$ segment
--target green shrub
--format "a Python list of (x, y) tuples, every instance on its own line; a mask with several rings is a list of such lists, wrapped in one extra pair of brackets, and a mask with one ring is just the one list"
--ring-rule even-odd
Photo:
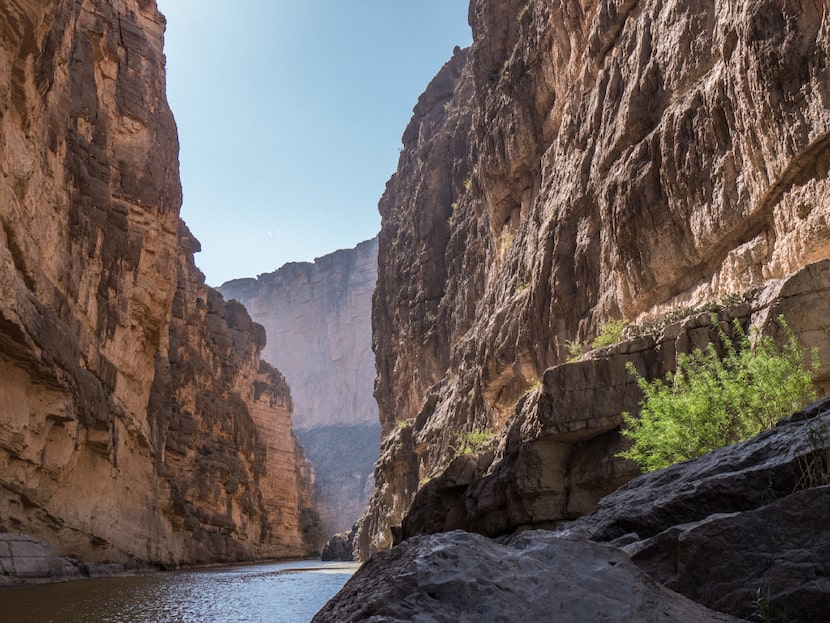
[(569, 340), (565, 343), (568, 354), (567, 363), (575, 362), (580, 360), (583, 353), (582, 352), (583, 347), (581, 343), (575, 340)]
[(486, 429), (462, 432), (456, 435), (455, 454), (457, 456), (471, 454), (479, 454), (493, 446), (496, 438), (495, 431), (491, 428), (484, 428)]
[(594, 340), (591, 346), (596, 349), (614, 344), (621, 341), (623, 331), (628, 324), (628, 320), (622, 320), (610, 321), (603, 325), (601, 332)]
[(678, 357), (676, 373), (667, 373), (665, 380), (657, 379), (650, 381), (639, 375), (630, 362), (628, 367), (644, 394), (638, 418), (623, 412), (625, 427), (622, 434), (634, 441), (632, 448), (619, 455), (636, 461), (644, 471), (652, 471), (682, 461), (694, 458), (717, 448), (746, 439), (775, 425), (778, 420), (803, 407), (816, 397), (811, 379), (818, 367), (818, 351), (812, 350), (810, 365), (805, 365), (805, 351), (783, 318), (778, 317), (787, 334), (786, 344), (780, 350), (770, 336), (762, 336), (753, 328), (751, 341), (736, 320), (734, 324), (734, 341), (720, 328), (718, 336), (726, 354), (721, 358), (711, 342), (704, 351), (697, 349), (690, 355), (682, 354)]

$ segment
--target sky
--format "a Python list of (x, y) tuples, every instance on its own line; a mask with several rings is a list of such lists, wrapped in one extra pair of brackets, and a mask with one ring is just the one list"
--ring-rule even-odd
[(377, 205), (387, 180), (396, 169), (403, 133), (418, 97), (458, 44), (463, 48), (472, 42), (465, 0), (156, 0), (167, 21), (165, 45), (168, 98), (178, 125), (183, 196), (182, 216), (203, 247), (195, 259), (210, 285), (217, 286), (228, 280), (271, 272), (291, 261), (307, 261), (372, 238), (381, 228)]

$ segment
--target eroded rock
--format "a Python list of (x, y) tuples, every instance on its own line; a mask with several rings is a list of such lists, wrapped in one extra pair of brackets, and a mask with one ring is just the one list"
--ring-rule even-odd
[(639, 477), (601, 500), (596, 511), (561, 527), (557, 533), (616, 543), (629, 553), (635, 563), (660, 582), (694, 600), (721, 611), (748, 618), (757, 610), (756, 599), (763, 598), (771, 609), (786, 616), (789, 621), (820, 621), (830, 609), (830, 569), (827, 562), (830, 551), (830, 528), (826, 522), (830, 512), (830, 399), (814, 404), (773, 429), (743, 443), (724, 448), (690, 461)]
[(0, 5), (0, 531), (27, 534), (51, 544), (59, 554), (88, 562), (90, 567), (166, 565), (304, 554), (309, 550), (299, 516), (313, 524), (311, 476), (290, 433), (290, 396), (281, 375), (259, 364), (265, 334), (239, 305), (225, 304), (218, 292), (207, 288), (192, 258), (199, 245), (178, 219), (181, 200), (176, 127), (165, 96), (163, 41), (165, 21), (152, 0), (57, 2), (15, 0)]
[(372, 350), (371, 301), (377, 277), (377, 238), (348, 249), (340, 250), (308, 263), (289, 263), (273, 273), (260, 275), (255, 279), (237, 279), (223, 284), (219, 289), (228, 299), (236, 299), (245, 305), (254, 320), (265, 327), (268, 338), (262, 357), (280, 369), (291, 386), (294, 405), (293, 425), (316, 472), (316, 492), (321, 520), (330, 533), (349, 530), (365, 509), (372, 491), (372, 475), (377, 458), (380, 438), (376, 403), (372, 394), (375, 372)]
[[(401, 523), (417, 490), (410, 485), (438, 476), (451, 460), (457, 435), (475, 429), (505, 430), (520, 398), (540, 382), (552, 397), (569, 389), (548, 385), (559, 374), (563, 383), (577, 372), (545, 372), (568, 359), (568, 343), (589, 344), (608, 320), (659, 321), (666, 313), (735, 297), (816, 265), (802, 281), (803, 293), (813, 292), (814, 301), (788, 320), (802, 339), (830, 354), (824, 296), (830, 235), (827, 196), (830, 162), (827, 56), (830, 28), (827, 3), (788, 0), (677, 2), (537, 2), (476, 0), (470, 4), (473, 46), (454, 55), (420, 98), (405, 134), (399, 166), (380, 202), (379, 279), (374, 304), (378, 404), (384, 434), (391, 439), (398, 422), (411, 422), (413, 441), (407, 462), (384, 452), (376, 476), (376, 493), (356, 539), (364, 557), (391, 542), (391, 527)], [(480, 493), (493, 500), (492, 530), (510, 529), (508, 524), (584, 512), (625, 475), (608, 457), (617, 447), (613, 438), (591, 437), (594, 431), (614, 429), (617, 412), (631, 406), (602, 385), (601, 364), (584, 364), (585, 380), (596, 379), (595, 391), (570, 397), (556, 417), (582, 441), (538, 439), (520, 457), (525, 492), (510, 500), (517, 474), (503, 481), (505, 490)], [(788, 305), (783, 293), (759, 327)], [(507, 503), (513, 517), (501, 527), (498, 506)], [(672, 364), (668, 355), (654, 370)]]
[[(677, 353), (703, 347), (718, 337), (708, 312), (701, 312), (654, 331), (584, 355), (582, 360), (553, 367), (545, 372), (540, 387), (521, 400), (513, 417), (506, 424), (496, 453), (478, 457), (459, 478), (458, 459), (453, 459), (416, 492), (401, 524), (401, 537), (461, 528), (496, 537), (526, 527), (550, 527), (593, 510), (599, 500), (639, 474), (637, 466), (616, 456), (627, 444), (619, 433), (622, 411), (636, 412), (642, 395), (635, 379), (625, 368), (630, 363), (648, 378), (661, 377), (674, 366)], [(776, 318), (783, 313), (798, 329), (803, 342), (827, 350), (830, 316), (819, 302), (830, 282), (830, 261), (810, 266), (757, 292), (753, 298), (719, 311), (721, 327), (727, 329), (732, 321), (759, 326), (772, 335), (784, 336)], [(816, 379), (820, 385), (827, 382), (826, 365)]]
[(709, 610), (661, 586), (632, 564), (625, 553), (614, 547), (581, 540), (560, 539), (545, 531), (525, 532), (504, 542), (497, 542), (478, 535), (457, 531), (414, 538), (388, 551), (376, 554), (358, 570), (345, 586), (312, 620), (316, 623), (382, 622), (396, 621), (464, 623), (481, 622), (543, 621), (579, 622), (603, 620), (639, 622), (730, 622), (738, 619)]

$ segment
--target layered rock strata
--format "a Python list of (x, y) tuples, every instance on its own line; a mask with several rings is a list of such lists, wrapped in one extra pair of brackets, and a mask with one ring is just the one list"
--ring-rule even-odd
[(314, 473), (305, 463), (304, 453), (291, 428), (292, 401), (288, 385), (280, 372), (259, 358), (266, 341), (263, 327), (253, 322), (244, 307), (236, 301), (225, 302), (220, 292), (206, 286), (204, 277), (192, 261), (199, 245), (184, 225), (180, 224), (179, 281), (172, 308), (168, 361), (158, 360), (156, 379), (150, 395), (148, 416), (153, 445), (161, 451), (156, 464), (164, 516), (173, 524), (176, 540), (181, 539), (181, 558), (204, 561), (291, 557), (318, 549), (322, 536), (313, 504)]
[[(457, 52), (421, 96), (406, 132), (399, 167), (381, 200), (380, 269), (373, 310), (378, 378), (376, 392), (385, 439), (372, 507), (357, 535), (362, 556), (391, 543), (390, 527), (400, 524), (422, 482), (444, 471), (460, 433), (488, 429), (503, 432), (521, 397), (540, 382), (545, 396), (558, 395), (566, 376), (584, 376), (586, 385), (603, 364), (584, 364), (574, 372), (545, 371), (568, 358), (568, 343), (590, 343), (607, 321), (626, 319), (644, 324), (674, 310), (737, 297), (830, 256), (830, 205), (826, 202), (830, 161), (827, 55), (830, 33), (829, 3), (780, 0), (714, 2), (650, 1), (563, 2), (472, 0), (469, 14), (475, 40), (469, 50)], [(626, 403), (598, 405), (599, 393), (557, 416), (611, 431), (616, 424), (604, 411), (629, 407)], [(617, 446), (609, 437), (604, 448), (585, 449), (586, 476), (621, 470), (611, 458)], [(790, 323), (808, 342), (826, 340), (826, 325), (813, 325), (812, 309)], [(530, 462), (510, 478), (532, 482), (559, 477)]]
[[(718, 328), (712, 325), (709, 312), (701, 312), (664, 328), (585, 355), (581, 361), (562, 364), (546, 371), (539, 388), (525, 397), (506, 426), (499, 444), (490, 451), (454, 457), (438, 476), (420, 487), (402, 521), (401, 537), (460, 528), (494, 536), (529, 527), (548, 527), (591, 511), (599, 500), (639, 473), (637, 466), (614, 456), (625, 447), (619, 432), (622, 411), (636, 411), (641, 394), (635, 379), (625, 368), (631, 362), (645, 377), (661, 377), (672, 368), (678, 352), (686, 352), (718, 342)], [(727, 330), (736, 319), (745, 326), (752, 325), (784, 338), (778, 319), (782, 315), (798, 327), (801, 341), (818, 349), (824, 362), (830, 361), (830, 315), (822, 303), (830, 290), (830, 261), (822, 261), (781, 280), (772, 281), (749, 300), (720, 310), (720, 329)], [(815, 379), (824, 392), (830, 379), (830, 365), (823, 366)], [(405, 442), (395, 445), (399, 453), (416, 457), (415, 447)]]
[(372, 491), (372, 473), (377, 459), (380, 436), (376, 403), (372, 395), (375, 372), (372, 348), (371, 301), (377, 277), (377, 239), (371, 239), (352, 249), (340, 250), (309, 263), (290, 263), (276, 271), (253, 279), (238, 279), (223, 284), (219, 289), (226, 297), (240, 301), (250, 312), (253, 319), (265, 327), (268, 339), (262, 356), (282, 371), (290, 384), (294, 401), (294, 426), (316, 471), (316, 489), (321, 519), (330, 533), (348, 530), (365, 510)]
[(164, 93), (163, 19), (152, 0), (8, 1), (0, 9), (0, 259), (0, 531), (28, 534), (51, 543), (59, 554), (93, 562), (167, 565), (306, 553), (299, 520), (305, 502), (297, 469), (305, 470), (290, 430), (290, 398), (280, 374), (258, 362), (264, 336), (239, 305), (225, 305), (218, 293), (207, 288), (191, 257), (196, 245), (179, 221), (180, 192), (176, 129)]

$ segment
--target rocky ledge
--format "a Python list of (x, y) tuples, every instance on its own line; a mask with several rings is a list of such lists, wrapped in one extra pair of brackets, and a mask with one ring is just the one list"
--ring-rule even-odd
[(557, 621), (729, 621), (736, 617), (756, 620), (825, 621), (830, 610), (830, 434), (830, 399), (815, 404), (753, 439), (635, 479), (601, 500), (596, 511), (550, 531), (534, 530), (495, 539), (460, 531), (411, 537), (389, 551), (374, 555), (313, 621), (485, 621), (548, 620), (555, 614)]

